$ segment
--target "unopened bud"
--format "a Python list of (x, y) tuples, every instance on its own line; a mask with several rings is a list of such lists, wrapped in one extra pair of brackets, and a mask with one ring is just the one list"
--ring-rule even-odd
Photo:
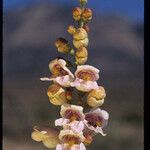
[(70, 50), (71, 49), (69, 44), (68, 41), (63, 38), (58, 38), (55, 43), (55, 45), (57, 48), (59, 52), (64, 53), (68, 53)]
[(105, 89), (104, 88), (100, 86), (99, 89), (95, 89), (89, 92), (87, 98), (87, 102), (89, 106), (93, 107), (97, 107), (101, 106), (104, 102), (104, 98), (106, 97)]
[(82, 40), (73, 40), (73, 45), (74, 43), (75, 48), (77, 48), (77, 49), (81, 47), (87, 47), (89, 43), (89, 42), (88, 38), (86, 38)]
[(80, 47), (76, 52), (76, 56), (75, 57), (76, 61), (79, 65), (83, 65), (87, 60), (88, 56), (88, 52), (86, 48), (84, 47)]
[(87, 0), (79, 0), (79, 2), (83, 5), (85, 5), (87, 2)]
[(68, 31), (70, 34), (74, 34), (76, 32), (76, 28), (73, 26), (71, 25), (68, 27)]
[(73, 9), (73, 18), (77, 21), (79, 21), (81, 19), (82, 11), (80, 7), (77, 7)]
[(78, 28), (77, 30), (76, 28), (76, 31), (73, 35), (74, 40), (82, 40), (88, 37), (86, 30), (82, 28)]
[(71, 55), (74, 55), (75, 53), (74, 49), (71, 49), (70, 52)]
[(85, 8), (82, 14), (82, 19), (86, 22), (92, 19), (92, 10), (89, 8)]
[(67, 102), (66, 96), (65, 95), (65, 91), (60, 85), (56, 84), (51, 84), (53, 85), (50, 85), (47, 91), (47, 94), (51, 103), (55, 105), (61, 105)]
[(70, 91), (66, 91), (65, 95), (66, 93), (66, 99), (70, 101), (72, 98), (72, 92)]

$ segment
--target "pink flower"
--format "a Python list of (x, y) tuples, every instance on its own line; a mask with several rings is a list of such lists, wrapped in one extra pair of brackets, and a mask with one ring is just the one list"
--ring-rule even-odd
[(87, 128), (95, 132), (96, 133), (100, 133), (104, 136), (107, 135), (103, 133), (103, 127), (104, 127), (106, 126), (108, 121), (109, 115), (105, 110), (100, 110), (102, 109), (98, 108), (96, 109), (95, 109), (85, 114), (85, 120), (84, 122)]
[(50, 78), (44, 77), (45, 78), (40, 78), (40, 80), (45, 81), (52, 81), (56, 82), (62, 86), (65, 87), (70, 87), (71, 80), (72, 81), (74, 80), (74, 76), (71, 72), (66, 66), (66, 61), (62, 59), (57, 59), (53, 60), (52, 62), (50, 62), (49, 66), (50, 72), (51, 70), (52, 76)]
[(55, 126), (62, 126), (66, 129), (70, 129), (74, 131), (76, 133), (77, 133), (81, 132), (84, 128), (84, 124), (83, 122), (84, 120), (83, 107), (74, 105), (65, 104), (61, 106), (61, 110), (60, 115), (61, 113), (62, 118), (57, 119), (55, 122)]
[(63, 144), (59, 144), (56, 146), (56, 150), (86, 150), (86, 149), (83, 143), (81, 142), (84, 142), (85, 139), (83, 135), (83, 132), (78, 133), (78, 134), (73, 132), (72, 130), (68, 130), (64, 129), (66, 130), (61, 130), (60, 135), (59, 133), (59, 138), (62, 143)]
[(79, 90), (84, 92), (88, 92), (93, 89), (98, 89), (98, 85), (96, 81), (99, 79), (99, 70), (92, 66), (88, 65), (81, 65), (77, 67), (77, 71), (75, 73), (75, 77), (76, 77), (75, 81), (71, 83), (72, 88), (73, 87), (75, 87)]

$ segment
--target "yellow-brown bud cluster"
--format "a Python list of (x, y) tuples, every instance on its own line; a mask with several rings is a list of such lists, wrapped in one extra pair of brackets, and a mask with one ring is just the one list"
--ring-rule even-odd
[(96, 89), (89, 92), (87, 98), (87, 102), (89, 106), (93, 107), (97, 107), (101, 106), (104, 102), (104, 98), (106, 97), (105, 89), (104, 88), (100, 86), (99, 89)]
[(59, 52), (64, 53), (68, 53), (71, 49), (71, 48), (68, 41), (66, 39), (62, 38), (58, 38), (55, 42), (55, 46), (56, 46)]
[[(76, 62), (78, 65), (82, 65), (87, 61), (88, 57), (88, 52), (86, 48), (87, 47), (89, 43), (87, 31), (85, 30), (88, 30), (88, 26), (84, 26), (84, 28), (77, 28), (77, 29), (73, 26), (70, 25), (68, 28), (68, 32), (73, 35), (73, 44), (76, 49), (77, 49), (75, 54), (75, 58)], [(87, 29), (84, 29), (85, 28)]]
[(79, 7), (75, 7), (73, 10), (73, 17), (76, 22), (77, 20), (80, 25), (80, 27), (76, 28), (74, 26), (70, 25), (68, 28), (68, 32), (73, 35), (73, 44), (76, 49), (77, 49), (75, 55), (76, 64), (79, 65), (84, 65), (88, 58), (88, 52), (86, 48), (87, 47), (89, 43), (88, 34), (89, 30), (89, 26), (87, 24), (92, 18), (92, 10), (89, 8), (84, 8), (84, 6), (87, 2), (87, 0), (79, 0), (80, 4), (81, 4), (81, 8)]
[(85, 22), (87, 22), (91, 20), (92, 18), (92, 14), (93, 14), (91, 9), (89, 8), (82, 9), (79, 7), (77, 7), (73, 9), (73, 17), (75, 21), (80, 21), (81, 20)]
[(77, 63), (77, 64), (81, 65), (85, 63), (87, 61), (88, 57), (88, 52), (86, 48), (84, 47), (80, 47), (76, 52), (75, 58)]

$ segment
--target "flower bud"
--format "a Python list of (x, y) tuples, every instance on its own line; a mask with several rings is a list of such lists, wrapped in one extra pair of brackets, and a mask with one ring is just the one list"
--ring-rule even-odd
[(88, 56), (88, 52), (86, 48), (84, 47), (80, 47), (76, 52), (76, 56), (75, 57), (76, 61), (79, 65), (83, 65), (87, 60)]
[(72, 98), (72, 92), (70, 91), (66, 91), (65, 95), (67, 100), (70, 101)]
[(59, 52), (64, 53), (68, 53), (70, 50), (71, 49), (69, 44), (68, 41), (63, 38), (58, 38), (55, 42), (55, 46), (56, 46)]
[(82, 14), (82, 17), (83, 21), (87, 22), (88, 21), (92, 19), (92, 10), (89, 8), (85, 8)]
[(73, 9), (73, 16), (74, 20), (79, 21), (81, 19), (82, 11), (80, 7), (77, 7)]
[(51, 103), (55, 105), (61, 105), (67, 102), (66, 96), (65, 95), (65, 91), (62, 87), (57, 84), (53, 84), (51, 85), (50, 85), (47, 91), (47, 94)]
[(88, 37), (86, 30), (82, 28), (78, 28), (77, 30), (76, 28), (76, 31), (73, 35), (74, 40), (82, 40)]
[(75, 48), (77, 48), (77, 49), (81, 47), (87, 47), (89, 43), (89, 42), (88, 38), (86, 38), (82, 40), (73, 40), (73, 45), (74, 43)]
[(87, 0), (79, 0), (79, 2), (83, 5), (85, 5), (87, 2)]
[(99, 89), (95, 89), (89, 92), (87, 98), (87, 102), (89, 106), (93, 107), (97, 107), (101, 106), (104, 102), (104, 97), (105, 99), (106, 95), (104, 88), (100, 86)]
[(68, 31), (70, 34), (74, 34), (76, 32), (76, 28), (73, 26), (71, 25), (68, 27)]

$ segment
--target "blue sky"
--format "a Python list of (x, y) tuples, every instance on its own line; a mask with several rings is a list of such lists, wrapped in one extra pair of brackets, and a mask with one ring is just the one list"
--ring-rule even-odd
[[(136, 22), (143, 22), (144, 14), (144, 0), (89, 0), (88, 6), (91, 7), (97, 11), (101, 12), (102, 13), (114, 13), (119, 14), (125, 16), (126, 16), (131, 20), (135, 21)], [(3, 5), (4, 11), (6, 11), (13, 8), (29, 4), (34, 4), (35, 2), (39, 2), (40, 0), (5, 0), (3, 1)], [(47, 2), (48, 1), (52, 3), (58, 4), (61, 5), (72, 5), (76, 6), (78, 2), (78, 0), (41, 0), (43, 1)]]

